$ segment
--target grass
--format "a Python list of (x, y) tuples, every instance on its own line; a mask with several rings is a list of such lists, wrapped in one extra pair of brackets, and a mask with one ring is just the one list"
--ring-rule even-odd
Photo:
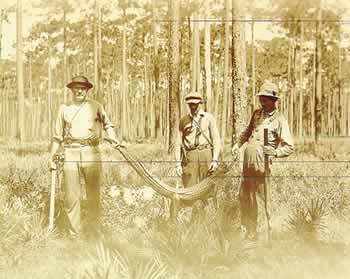
[[(237, 200), (239, 164), (231, 171), (229, 177), (218, 179), (218, 184), (232, 193), (228, 196), (219, 191), (219, 206), (217, 211), (210, 201), (203, 218), (191, 223), (191, 208), (180, 211), (176, 224), (169, 221), (168, 202), (154, 192), (123, 162), (105, 164), (102, 197), (104, 231), (102, 238), (96, 241), (79, 240), (74, 242), (66, 239), (57, 231), (48, 233), (46, 225), (49, 179), (47, 168), (48, 154), (44, 145), (36, 144), (34, 149), (19, 147), (1, 148), (0, 179), (0, 278), (135, 278), (158, 279), (165, 278), (180, 279), (221, 278), (347, 278), (350, 274), (348, 263), (350, 259), (350, 215), (348, 179), (335, 177), (350, 175), (348, 163), (321, 163), (317, 154), (309, 154), (306, 146), (303, 151), (282, 162), (273, 164), (272, 191), (272, 213), (273, 241), (271, 250), (265, 246), (265, 226), (263, 210), (259, 211), (259, 222), (260, 240), (256, 243), (243, 241), (239, 225), (239, 205)], [(128, 147), (137, 157), (150, 162), (144, 163), (151, 171), (174, 186), (178, 180), (170, 163), (156, 164), (154, 159), (173, 160), (168, 155), (164, 155), (160, 146), (140, 145)], [(116, 152), (104, 147), (103, 155), (106, 160), (122, 160)], [(327, 158), (327, 152), (323, 151), (321, 158)], [(315, 163), (299, 164), (301, 160)], [(332, 154), (338, 154), (332, 146)]]

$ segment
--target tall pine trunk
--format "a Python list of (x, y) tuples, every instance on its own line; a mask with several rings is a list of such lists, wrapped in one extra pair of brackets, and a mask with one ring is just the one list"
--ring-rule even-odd
[[(122, 136), (124, 140), (128, 140), (128, 135), (127, 114), (127, 99), (128, 85), (127, 54), (127, 49), (126, 28), (126, 23), (124, 23), (122, 35), (122, 67), (121, 88), (121, 106), (122, 104), (121, 113), (121, 122)], [(124, 10), (124, 18), (125, 16), (125, 8)]]
[(304, 103), (303, 94), (303, 51), (304, 31), (304, 26), (303, 22), (300, 22), (301, 31), (300, 38), (300, 49), (299, 56), (300, 54), (299, 77), (299, 86), (300, 84), (299, 91), (299, 128), (298, 135), (299, 133), (299, 138), (302, 138), (303, 136), (303, 127), (304, 129), (303, 122)]
[(17, 38), (16, 43), (16, 71), (17, 85), (18, 107), (18, 125), (17, 136), (22, 143), (25, 139), (24, 118), (24, 90), (23, 67), (23, 46), (22, 23), (22, 19), (23, 15), (22, 6), (22, 0), (17, 0), (17, 5), (16, 18), (17, 22), (16, 27), (16, 34)]
[(101, 56), (101, 44), (100, 46), (101, 40), (101, 24), (100, 5), (99, 0), (95, 0), (95, 5), (94, 26), (94, 91), (97, 101), (101, 101), (100, 79), (101, 77), (101, 60), (100, 62)]
[(200, 64), (200, 41), (199, 26), (198, 17), (196, 13), (193, 17), (194, 21), (193, 22), (192, 43), (192, 91), (196, 92), (201, 93), (201, 85)]
[(212, 76), (211, 71), (211, 59), (210, 40), (211, 42), (210, 33), (211, 28), (210, 23), (211, 22), (205, 22), (204, 40), (205, 56), (205, 93), (206, 107), (207, 111), (212, 111), (213, 109), (213, 102), (211, 86), (211, 80)]
[[(232, 134), (231, 141), (232, 145), (236, 143), (238, 135), (242, 132), (247, 123), (247, 105), (246, 82), (246, 57), (245, 34), (245, 23), (235, 20), (232, 24), (232, 95), (233, 106), (232, 109)], [(237, 0), (232, 0), (232, 19), (240, 19), (242, 15), (240, 8), (240, 2)]]
[(252, 113), (255, 109), (256, 105), (256, 96), (255, 98), (256, 92), (256, 86), (255, 67), (255, 25), (254, 21), (252, 21), (251, 26), (251, 33), (252, 57)]
[(224, 72), (223, 89), (221, 97), (219, 103), (219, 111), (220, 109), (219, 115), (220, 131), (223, 145), (224, 145), (226, 136), (227, 114), (228, 93), (229, 59), (229, 46), (230, 28), (229, 24), (230, 12), (230, 0), (225, 0), (224, 27)]
[[(153, 51), (153, 81), (154, 79), (153, 87), (153, 91), (151, 87), (150, 88), (150, 96), (151, 100), (150, 100), (149, 123), (151, 130), (151, 137), (161, 137), (162, 133), (161, 126), (161, 107), (159, 102), (160, 98), (159, 94), (159, 76), (160, 72), (159, 59), (158, 33), (159, 25), (157, 22), (157, 9), (156, 11), (157, 0), (152, 0), (152, 15), (153, 19), (152, 26)], [(152, 86), (151, 79), (149, 79), (150, 87)], [(155, 109), (157, 105), (159, 109)], [(154, 101), (158, 99), (158, 102)]]
[(315, 124), (314, 123), (315, 130), (315, 134), (314, 132), (315, 137), (314, 139), (317, 144), (320, 140), (321, 132), (321, 125), (322, 113), (321, 115), (322, 110), (321, 106), (322, 90), (322, 67), (321, 63), (322, 55), (322, 33), (321, 35), (322, 29), (322, 14), (321, 1), (320, 1), (316, 26), (316, 82), (316, 87), (314, 104), (315, 116), (315, 120), (314, 118)]
[(52, 134), (52, 102), (53, 104), (52, 97), (52, 81), (51, 62), (51, 41), (49, 37), (48, 48), (48, 72), (47, 97), (47, 101), (48, 129), (48, 135), (51, 140)]
[(169, 154), (173, 153), (175, 149), (175, 145), (179, 123), (179, 113), (180, 109), (179, 102), (179, 88), (180, 70), (179, 59), (180, 61), (179, 52), (179, 10), (179, 1), (175, 0), (169, 0), (169, 8), (168, 12), (170, 17), (169, 25), (169, 42), (168, 53), (169, 51), (168, 59), (169, 75), (168, 79), (169, 83), (168, 87), (169, 89), (169, 110), (168, 114), (169, 118), (169, 127), (168, 125), (169, 139), (168, 152)]

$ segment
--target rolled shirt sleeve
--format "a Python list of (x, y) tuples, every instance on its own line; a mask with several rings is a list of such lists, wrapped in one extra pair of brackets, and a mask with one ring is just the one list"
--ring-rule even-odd
[(65, 105), (61, 105), (59, 108), (57, 115), (57, 116), (54, 129), (53, 130), (53, 140), (59, 143), (61, 143), (63, 142), (64, 132), (64, 111)]
[(281, 157), (286, 157), (293, 153), (295, 150), (293, 138), (291, 134), (287, 120), (283, 117), (280, 121), (280, 126), (279, 141), (279, 145), (276, 150), (276, 157), (280, 158)]
[(210, 130), (210, 134), (212, 139), (213, 149), (213, 160), (217, 161), (220, 153), (221, 145), (221, 141), (219, 131), (214, 116), (211, 115), (210, 120), (210, 127), (209, 125)]
[(177, 165), (180, 165), (181, 163), (181, 154), (182, 138), (182, 131), (179, 129), (177, 129), (177, 132), (175, 144), (175, 158)]
[(112, 128), (114, 128), (114, 126), (110, 119), (109, 118), (106, 112), (101, 104), (99, 106), (98, 112), (101, 122), (102, 125), (104, 130), (107, 131), (107, 129)]
[(245, 129), (240, 135), (238, 140), (238, 144), (240, 148), (245, 142), (247, 142), (251, 135), (254, 127), (254, 121), (256, 112), (255, 110), (252, 116), (248, 126)]

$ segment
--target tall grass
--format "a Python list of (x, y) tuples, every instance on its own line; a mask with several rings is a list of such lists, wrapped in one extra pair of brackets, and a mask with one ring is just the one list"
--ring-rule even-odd
[[(349, 175), (349, 168), (344, 163), (335, 168), (326, 169), (316, 156), (301, 153), (289, 158), (291, 162), (273, 163), (272, 192), (272, 219), (279, 227), (274, 226), (272, 248), (267, 248), (264, 241), (265, 223), (260, 221), (260, 241), (254, 243), (241, 239), (239, 223), (239, 205), (237, 198), (239, 167), (238, 163), (230, 175), (219, 180), (219, 198), (217, 210), (210, 201), (203, 217), (191, 222), (191, 209), (185, 208), (180, 211), (176, 222), (170, 222), (166, 201), (150, 189), (125, 163), (105, 163), (104, 174), (105, 181), (102, 191), (103, 221), (103, 237), (95, 241), (71, 241), (64, 238), (57, 231), (49, 233), (46, 225), (48, 205), (49, 174), (47, 170), (48, 153), (44, 147), (36, 146), (35, 150), (17, 149), (1, 154), (8, 164), (0, 163), (0, 272), (3, 278), (147, 278), (159, 279), (164, 278), (182, 279), (217, 278), (346, 278), (349, 274), (350, 246), (349, 227), (350, 216), (348, 180), (332, 178), (307, 178), (310, 173), (314, 175), (343, 176)], [(173, 158), (165, 156), (159, 147), (140, 145), (129, 149), (141, 159), (149, 160), (147, 167), (156, 175), (163, 176), (168, 183), (175, 185), (178, 180), (170, 163), (161, 165), (150, 161), (156, 157), (168, 161)], [(117, 154), (103, 148), (105, 160), (120, 160)], [(315, 160), (314, 164), (302, 165), (292, 161)], [(231, 190), (231, 195), (224, 195), (223, 188)]]

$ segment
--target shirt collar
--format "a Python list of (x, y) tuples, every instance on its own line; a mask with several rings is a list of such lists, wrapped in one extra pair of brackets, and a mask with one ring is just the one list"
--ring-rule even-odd
[(189, 114), (191, 118), (194, 118), (200, 116), (204, 116), (204, 111), (202, 109), (198, 109), (200, 110), (194, 115), (193, 116), (190, 112)]
[(269, 116), (272, 116), (276, 113), (277, 109), (276, 107), (274, 110), (270, 112), (265, 112), (263, 109), (263, 113)]

